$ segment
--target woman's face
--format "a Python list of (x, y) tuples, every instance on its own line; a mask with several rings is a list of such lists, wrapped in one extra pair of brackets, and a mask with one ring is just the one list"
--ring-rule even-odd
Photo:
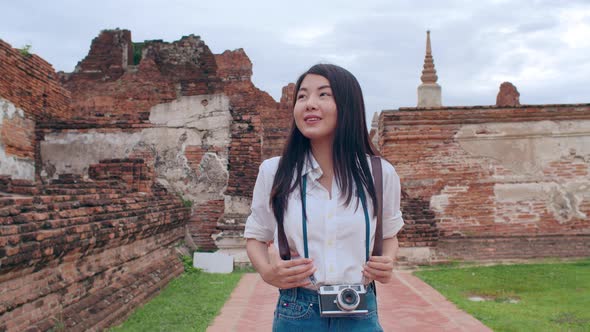
[(294, 118), (297, 127), (306, 138), (313, 142), (317, 142), (327, 140), (331, 142), (334, 138), (337, 124), (337, 107), (332, 92), (329, 81), (324, 77), (316, 74), (308, 74), (304, 77), (298, 92), (297, 90), (296, 101), (294, 108)]

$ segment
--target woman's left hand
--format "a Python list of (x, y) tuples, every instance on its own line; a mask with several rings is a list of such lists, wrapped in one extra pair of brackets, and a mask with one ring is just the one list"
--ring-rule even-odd
[(369, 283), (374, 280), (384, 284), (388, 283), (392, 280), (393, 274), (393, 259), (389, 256), (371, 256), (368, 262), (364, 265), (363, 270), (363, 274)]

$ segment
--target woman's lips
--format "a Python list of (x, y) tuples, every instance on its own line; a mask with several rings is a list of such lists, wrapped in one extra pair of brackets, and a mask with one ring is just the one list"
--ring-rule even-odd
[(317, 122), (321, 120), (321, 118), (317, 116), (307, 116), (303, 118), (306, 123), (313, 123)]

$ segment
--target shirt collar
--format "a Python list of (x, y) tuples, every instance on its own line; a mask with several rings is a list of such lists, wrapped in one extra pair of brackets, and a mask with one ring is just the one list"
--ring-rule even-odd
[(323, 173), (319, 164), (310, 151), (306, 156), (302, 172), (302, 176), (305, 175), (309, 175), (308, 178), (313, 181), (316, 180), (321, 177)]

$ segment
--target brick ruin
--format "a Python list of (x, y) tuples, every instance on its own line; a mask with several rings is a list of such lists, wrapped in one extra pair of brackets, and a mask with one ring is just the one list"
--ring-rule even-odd
[[(278, 154), (290, 123), (289, 95), (286, 90), (284, 100), (277, 103), (271, 96), (255, 87), (251, 81), (252, 64), (242, 49), (214, 55), (199, 37), (191, 35), (171, 43), (158, 40), (133, 43), (128, 30), (102, 31), (93, 42), (88, 56), (79, 63), (73, 73), (60, 75), (61, 84), (72, 94), (72, 109), (76, 110), (76, 115), (64, 121), (50, 123), (45, 126), (40, 149), (44, 158), (39, 168), (43, 176), (52, 177), (62, 173), (86, 174), (88, 165), (103, 159), (116, 158), (141, 158), (154, 171), (157, 181), (179, 195), (193, 206), (193, 213), (187, 225), (187, 240), (203, 251), (244, 246), (239, 229), (248, 213), (251, 194), (257, 172), (256, 165), (264, 158)], [(72, 161), (71, 155), (82, 156)]]
[[(397, 167), (406, 196), (401, 200), (406, 226), (400, 237), (402, 259), (426, 262), (456, 260), (489, 260), (550, 257), (590, 257), (590, 104), (568, 105), (520, 105), (513, 89), (509, 89), (512, 106), (409, 108), (381, 112), (379, 124), (379, 143), (383, 154)], [(497, 100), (507, 100), (506, 96), (499, 96)]]
[(240, 246), (244, 220), (249, 211), (250, 198), (260, 160), (279, 153), (291, 120), (292, 86), (286, 86), (280, 103), (251, 83), (252, 64), (242, 49), (214, 55), (199, 37), (191, 35), (170, 43), (157, 40), (134, 43), (128, 30), (104, 30), (92, 42), (89, 53), (71, 73), (55, 73), (52, 66), (37, 56), (13, 48), (0, 39), (0, 288), (0, 330), (46, 330), (60, 326), (73, 331), (105, 328), (122, 321), (137, 306), (144, 303), (184, 269), (175, 248), (183, 243), (194, 249), (210, 250)]
[[(190, 215), (190, 209), (183, 206), (179, 199), (154, 183), (152, 178), (138, 174), (148, 174), (143, 160), (106, 160), (91, 167), (93, 175), (87, 180), (71, 175), (62, 175), (46, 184), (23, 186), (22, 182), (14, 183), (1, 179), (3, 195), (0, 199), (1, 230), (0, 303), (0, 329), (7, 331), (44, 331), (60, 326), (73, 331), (106, 328), (121, 321), (137, 306), (143, 304), (171, 280), (182, 273), (184, 269), (173, 248), (184, 233), (184, 226)], [(136, 190), (146, 185), (150, 187), (150, 192)], [(115, 169), (121, 178), (108, 171)]]
[(590, 104), (568, 105), (521, 105), (516, 87), (509, 82), (502, 83), (494, 106), (444, 107), (432, 54), (430, 31), (427, 32), (422, 84), (417, 89), (418, 107), (384, 111), (373, 120), (371, 133), (382, 154), (394, 164), (402, 181), (402, 210), (406, 224), (399, 236), (401, 247), (398, 256), (399, 262), (428, 263), (456, 260), (490, 260), (523, 259), (543, 257), (590, 257)]
[[(294, 84), (284, 87), (279, 103), (251, 83), (252, 64), (242, 49), (214, 54), (200, 38), (191, 34), (171, 43), (158, 40), (133, 42), (128, 30), (104, 30), (92, 42), (89, 53), (71, 73), (55, 73), (52, 66), (39, 57), (15, 49), (0, 39), (0, 290), (0, 330), (47, 330), (60, 325), (72, 331), (105, 328), (122, 321), (136, 306), (146, 302), (183, 269), (175, 249), (180, 243), (204, 250), (221, 249), (238, 253), (245, 243), (241, 237), (259, 164), (263, 159), (280, 154), (290, 124)], [(519, 105), (517, 88), (504, 83), (496, 106), (403, 108), (384, 112), (374, 119), (371, 134), (384, 156), (396, 166), (404, 191), (402, 206), (406, 226), (400, 235), (400, 259), (412, 262), (590, 256), (590, 180), (590, 105)]]
[(74, 115), (70, 107), (71, 93), (61, 86), (52, 67), (37, 56), (19, 52), (0, 39), (0, 225), (0, 331), (47, 330), (58, 325), (73, 330), (99, 329), (121, 320), (137, 305), (143, 303), (169, 281), (184, 270), (171, 247), (183, 236), (184, 224), (191, 214), (179, 199), (154, 182), (153, 174), (141, 159), (104, 160), (88, 166), (90, 175), (85, 179), (78, 175), (64, 173), (54, 178), (40, 178), (37, 165), (41, 165), (40, 142), (47, 124), (65, 121)]

